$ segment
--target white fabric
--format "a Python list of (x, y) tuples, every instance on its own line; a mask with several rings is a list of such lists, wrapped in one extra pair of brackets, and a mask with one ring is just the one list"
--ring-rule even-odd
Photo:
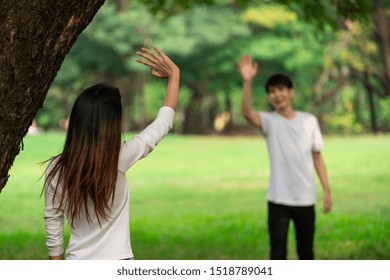
[(262, 132), (265, 137), (267, 142), (271, 173), (268, 187), (267, 196), (268, 201), (278, 204), (293, 206), (307, 206), (314, 205), (316, 197), (315, 190), (315, 173), (312, 152), (319, 151), (323, 148), (323, 141), (317, 119), (313, 115), (304, 112), (296, 111), (296, 115), (291, 119), (287, 119), (275, 112), (259, 112), (262, 125)]
[[(92, 224), (88, 223), (86, 217), (82, 215), (79, 224), (71, 228), (70, 240), (65, 255), (65, 259), (124, 259), (133, 257), (130, 241), (129, 214), (129, 194), (128, 185), (125, 173), (128, 169), (140, 159), (148, 155), (168, 132), (172, 128), (174, 111), (171, 107), (162, 107), (155, 121), (142, 131), (142, 132), (131, 139), (122, 143), (119, 157), (118, 174), (114, 203), (109, 213), (110, 218), (107, 220), (101, 220), (101, 228), (92, 209), (89, 212), (92, 217)], [(44, 214), (47, 237), (46, 240), (49, 256), (57, 256), (63, 254), (63, 244), (64, 214), (67, 210), (61, 209), (57, 212), (61, 191), (57, 192), (56, 197), (53, 196), (56, 183), (54, 179), (53, 182), (45, 187), (45, 207)], [(50, 170), (51, 163), (46, 172), (46, 176)]]

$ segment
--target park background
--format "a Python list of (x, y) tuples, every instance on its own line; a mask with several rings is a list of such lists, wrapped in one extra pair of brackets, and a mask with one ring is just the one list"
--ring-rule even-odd
[[(181, 68), (181, 89), (173, 133), (167, 136), (152, 154), (135, 165), (128, 173), (131, 196), (131, 232), (132, 246), (137, 259), (267, 259), (269, 250), (266, 223), (266, 205), (265, 196), (269, 172), (268, 158), (265, 141), (258, 132), (248, 126), (240, 113), (241, 84), (237, 62), (241, 54), (250, 54), (261, 66), (254, 87), (254, 106), (260, 110), (270, 110), (263, 87), (265, 79), (274, 72), (287, 72), (293, 77), (295, 84), (294, 106), (300, 110), (309, 111), (318, 117), (324, 135), (325, 147), (323, 152), (328, 171), (335, 208), (329, 215), (322, 214), (321, 189), (318, 183), (316, 259), (390, 259), (390, 134), (390, 94), (385, 77), (385, 63), (388, 59), (378, 32), (380, 6), (389, 20), (390, 5), (383, 1), (373, 1), (382, 5), (371, 9), (369, 19), (360, 21), (340, 20), (335, 24), (315, 19), (315, 8), (311, 17), (297, 7), (289, 9), (272, 1), (256, 1), (244, 7), (236, 6), (233, 1), (218, 1), (213, 5), (192, 5), (186, 10), (167, 1), (156, 11), (152, 1), (131, 1), (119, 0), (106, 2), (87, 29), (82, 33), (66, 58), (49, 91), (44, 105), (36, 117), (37, 130), (32, 130), (23, 140), (23, 149), (15, 160), (7, 186), (0, 195), (0, 259), (46, 259), (42, 188), (45, 165), (40, 163), (59, 152), (64, 142), (66, 120), (76, 97), (82, 89), (97, 82), (108, 82), (120, 88), (123, 100), (125, 137), (130, 137), (153, 120), (162, 102), (165, 91), (165, 82), (151, 77), (150, 71), (135, 63), (135, 51), (144, 45), (155, 44), (169, 55)], [(296, 259), (293, 231), (290, 226), (289, 245), (289, 259)]]

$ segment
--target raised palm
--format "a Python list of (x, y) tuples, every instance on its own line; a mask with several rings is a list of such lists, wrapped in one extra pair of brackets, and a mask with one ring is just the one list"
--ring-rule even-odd
[(257, 72), (258, 68), (258, 64), (253, 62), (251, 56), (247, 55), (242, 55), (244, 56), (241, 56), (239, 63), (240, 72), (243, 79), (244, 80), (253, 80), (253, 79)]
[(175, 74), (179, 72), (179, 68), (171, 61), (171, 59), (167, 56), (160, 50), (157, 47), (153, 46), (154, 52), (144, 47), (140, 51), (136, 51), (138, 55), (146, 60), (136, 59), (137, 63), (138, 62), (151, 67), (152, 71), (152, 75), (164, 78), (168, 78)]

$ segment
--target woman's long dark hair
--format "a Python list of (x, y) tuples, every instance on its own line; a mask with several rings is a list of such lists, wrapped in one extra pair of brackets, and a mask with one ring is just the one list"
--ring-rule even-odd
[(50, 159), (49, 161), (54, 160), (45, 181), (45, 187), (56, 177), (54, 198), (61, 186), (60, 208), (65, 207), (69, 221), (73, 227), (79, 221), (83, 207), (88, 222), (91, 223), (91, 214), (88, 210), (88, 205), (92, 205), (100, 225), (100, 220), (109, 218), (108, 211), (113, 202), (117, 177), (122, 127), (122, 114), (121, 97), (118, 89), (104, 84), (98, 84), (84, 90), (76, 100), (70, 116), (65, 145), (61, 154)]

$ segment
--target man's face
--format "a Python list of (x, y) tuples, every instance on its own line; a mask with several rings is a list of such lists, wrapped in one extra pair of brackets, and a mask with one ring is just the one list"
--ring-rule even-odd
[(268, 99), (271, 104), (274, 108), (276, 110), (282, 110), (290, 106), (291, 106), (291, 100), (294, 95), (294, 90), (287, 87), (288, 86), (281, 85), (277, 85), (279, 86), (269, 86), (268, 89)]

